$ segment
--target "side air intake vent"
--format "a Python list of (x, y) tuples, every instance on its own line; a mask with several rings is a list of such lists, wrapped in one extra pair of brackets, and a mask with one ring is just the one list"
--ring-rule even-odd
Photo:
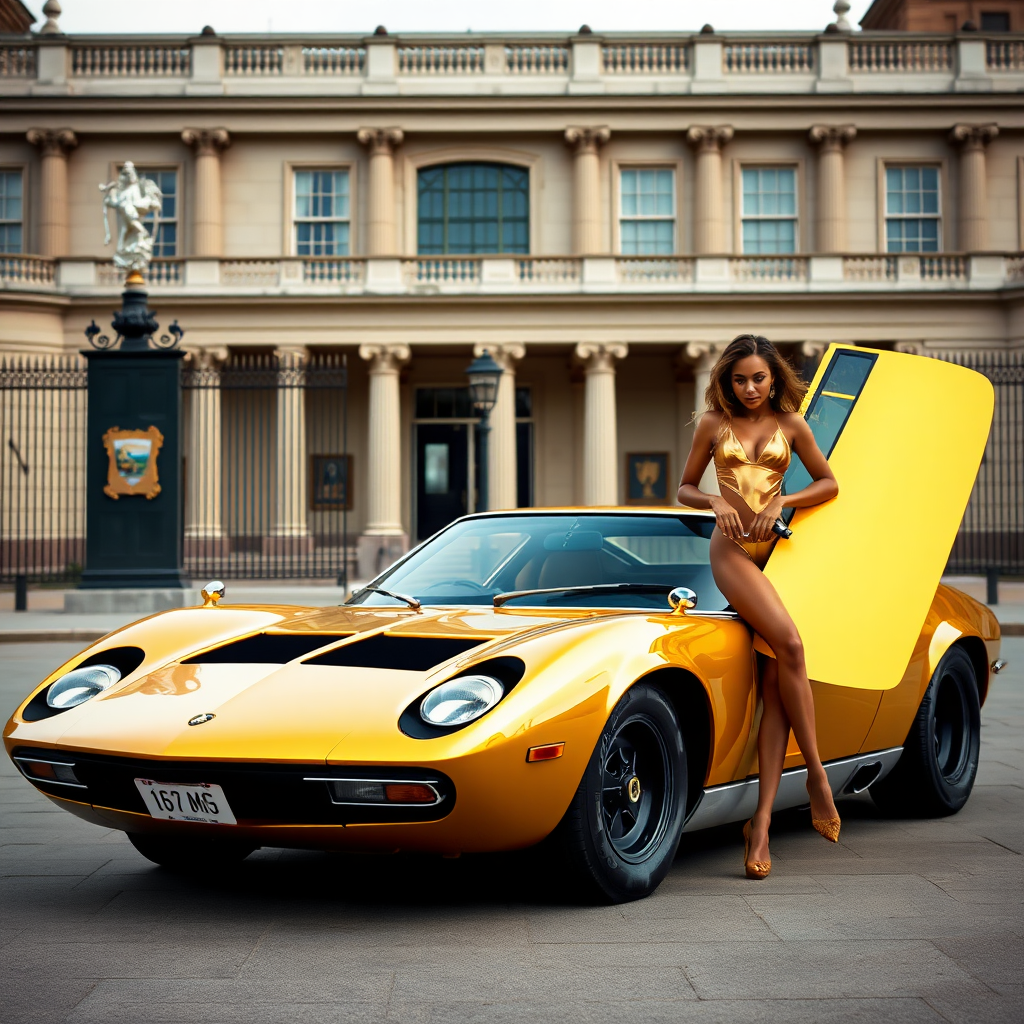
[(365, 640), (351, 643), (331, 650), (307, 660), (303, 664), (386, 669), (391, 670), (424, 671), (486, 643), (488, 639), (468, 639), (421, 637), (392, 635), (384, 633), (374, 635)]
[(261, 633), (214, 648), (206, 652), (183, 660), (181, 664), (241, 664), (245, 663), (284, 664), (302, 657), (314, 651), (353, 634), (279, 634)]

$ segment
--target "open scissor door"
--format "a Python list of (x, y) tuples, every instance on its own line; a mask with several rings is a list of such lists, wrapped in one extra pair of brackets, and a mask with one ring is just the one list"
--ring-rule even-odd
[[(839, 497), (821, 506), (796, 510), (790, 521), (794, 537), (777, 543), (765, 570), (801, 632), (810, 679), (844, 686), (877, 689), (894, 688), (904, 673), (944, 569), (978, 471), (992, 419), (994, 395), (990, 382), (979, 373), (938, 359), (834, 345), (825, 354), (802, 409), (840, 484)], [(783, 487), (790, 494), (804, 487), (810, 478), (795, 454)], [(768, 650), (759, 638), (758, 650)]]

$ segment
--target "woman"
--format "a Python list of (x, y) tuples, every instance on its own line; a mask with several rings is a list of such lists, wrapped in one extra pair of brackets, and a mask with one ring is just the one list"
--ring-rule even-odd
[[(799, 632), (772, 585), (761, 572), (776, 538), (771, 527), (785, 507), (810, 507), (829, 500), (838, 494), (838, 485), (804, 418), (797, 411), (807, 387), (766, 338), (743, 334), (730, 343), (713, 369), (705, 397), (709, 411), (699, 419), (678, 492), (679, 503), (692, 508), (713, 510), (717, 519), (710, 546), (711, 565), (716, 584), (735, 610), (771, 648), (776, 658), (767, 660), (760, 677), (763, 707), (758, 738), (760, 783), (757, 813), (744, 826), (746, 876), (760, 880), (770, 873), (768, 836), (773, 802), (779, 785), (791, 728), (805, 759), (813, 827), (825, 838), (836, 843), (841, 825), (817, 748), (813, 702)], [(805, 489), (783, 496), (779, 491), (794, 450), (813, 480)], [(707, 494), (699, 489), (700, 479), (713, 457), (722, 495)]]

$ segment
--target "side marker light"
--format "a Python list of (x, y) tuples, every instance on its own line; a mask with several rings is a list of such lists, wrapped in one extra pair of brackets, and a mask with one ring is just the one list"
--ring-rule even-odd
[(565, 742), (550, 744), (532, 747), (528, 749), (526, 758), (527, 762), (545, 761), (558, 758), (562, 756), (564, 752)]

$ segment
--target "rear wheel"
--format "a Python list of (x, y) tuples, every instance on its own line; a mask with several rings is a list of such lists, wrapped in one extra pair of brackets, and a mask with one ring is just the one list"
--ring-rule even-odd
[(932, 817), (956, 813), (966, 802), (971, 793), (977, 772), (980, 750), (980, 705), (975, 670), (969, 657), (961, 647), (953, 647), (944, 655), (935, 671), (907, 737), (900, 760), (887, 777), (870, 788), (875, 804), (887, 812), (903, 816)]
[(642, 898), (653, 892), (670, 868), (678, 846), (685, 815), (687, 768), (681, 730), (672, 704), (663, 692), (647, 684), (637, 684), (624, 695), (610, 716), (573, 799), (554, 836), (582, 898), (615, 903)]
[(152, 862), (174, 871), (193, 873), (226, 868), (242, 861), (258, 848), (256, 844), (227, 840), (210, 839), (205, 837), (185, 838), (154, 834), (127, 833), (128, 838), (137, 851)]

